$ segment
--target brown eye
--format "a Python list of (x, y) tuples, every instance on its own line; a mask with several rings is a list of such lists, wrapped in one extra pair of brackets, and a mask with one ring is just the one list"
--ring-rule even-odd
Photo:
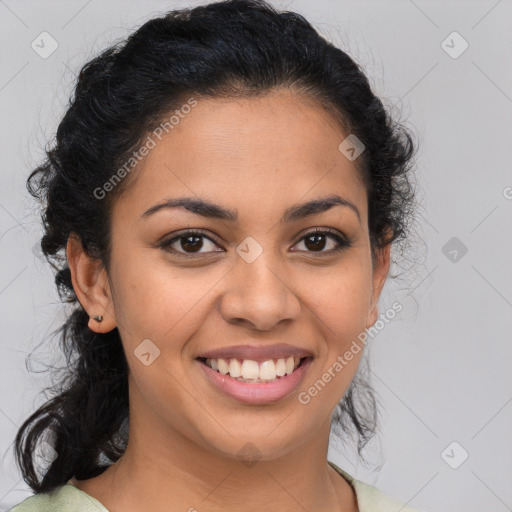
[(312, 234), (314, 235), (309, 235), (304, 239), (305, 246), (310, 250), (316, 251), (320, 251), (324, 249), (326, 245), (326, 236), (323, 234)]
[[(189, 231), (176, 236), (171, 239), (160, 244), (160, 247), (169, 252), (182, 256), (198, 254), (199, 255), (222, 251), (215, 242), (201, 232)], [(206, 250), (202, 251), (205, 247)]]
[[(329, 253), (337, 252), (342, 250), (351, 246), (351, 242), (334, 232), (327, 230), (316, 230), (306, 234), (297, 245), (304, 244), (306, 252)], [(327, 248), (327, 250), (323, 249)]]
[(197, 252), (202, 248), (203, 244), (202, 236), (194, 235), (184, 237), (180, 237), (179, 241), (182, 249), (187, 252), (191, 251), (192, 252)]

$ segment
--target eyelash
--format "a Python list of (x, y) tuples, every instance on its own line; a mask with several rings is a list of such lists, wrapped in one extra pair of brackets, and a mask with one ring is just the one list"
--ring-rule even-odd
[[(316, 257), (321, 257), (322, 254), (332, 254), (340, 252), (351, 247), (353, 242), (339, 235), (336, 231), (329, 228), (319, 229), (321, 228), (316, 228), (304, 234), (295, 245), (296, 245), (308, 237), (314, 235), (327, 235), (333, 239), (338, 244), (336, 248), (326, 251), (318, 251), (316, 254), (315, 251), (305, 251), (312, 254)], [(170, 247), (174, 243), (180, 239), (195, 235), (208, 239), (214, 244), (219, 245), (201, 229), (197, 229), (183, 232), (177, 236), (174, 237), (159, 244), (159, 247), (170, 253), (174, 254), (180, 257), (193, 258), (203, 257), (207, 254), (212, 254), (212, 252), (202, 253), (188, 253), (178, 251)], [(222, 251), (213, 251), (217, 253)]]

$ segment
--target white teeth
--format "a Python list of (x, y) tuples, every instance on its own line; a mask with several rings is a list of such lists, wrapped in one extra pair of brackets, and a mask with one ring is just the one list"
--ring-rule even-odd
[(276, 376), (275, 364), (273, 360), (269, 360), (262, 363), (261, 364), (259, 368), (259, 378), (262, 379), (269, 380), (273, 380), (277, 377)]
[(276, 375), (281, 377), (285, 375), (286, 373), (286, 365), (285, 360), (281, 358), (282, 359), (278, 359), (276, 364), (275, 367), (276, 371)]
[(234, 359), (234, 358), (228, 360), (220, 358), (218, 359), (206, 359), (206, 364), (216, 371), (224, 375), (229, 374), (233, 378), (243, 381), (245, 380), (253, 382), (264, 381), (272, 381), (279, 377), (283, 377), (290, 374), (300, 365), (301, 358), (291, 356), (287, 358), (272, 359), (259, 363), (256, 361), (247, 359), (243, 360)]
[[(218, 366), (218, 370), (220, 373), (225, 375), (226, 374), (229, 372), (229, 365), (227, 361), (221, 358), (220, 358), (218, 359), (217, 360)], [(210, 362), (213, 360), (209, 360)]]
[(236, 359), (231, 359), (230, 361), (229, 368), (229, 372), (230, 376), (234, 378), (242, 376), (241, 375), (241, 366), (238, 360)]
[[(252, 360), (244, 360), (242, 364), (241, 370), (241, 374), (244, 379), (256, 379), (260, 377), (260, 373), (259, 366), (257, 362)], [(237, 377), (234, 375), (230, 372), (231, 377)]]

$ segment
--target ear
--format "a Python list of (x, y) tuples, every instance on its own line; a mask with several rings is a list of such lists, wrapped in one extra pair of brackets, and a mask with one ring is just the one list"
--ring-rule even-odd
[[(84, 250), (79, 236), (71, 232), (66, 247), (66, 253), (71, 275), (72, 284), (79, 301), (90, 317), (88, 325), (91, 330), (100, 333), (110, 332), (117, 325), (111, 292), (106, 271), (101, 260), (89, 256)], [(100, 322), (92, 318), (98, 315), (103, 316), (103, 320)]]
[(366, 327), (369, 328), (378, 320), (378, 301), (382, 290), (387, 278), (390, 266), (390, 255), (391, 243), (389, 243), (382, 248), (377, 250), (375, 261), (373, 267), (372, 279), (373, 283), (372, 295), (369, 313)]

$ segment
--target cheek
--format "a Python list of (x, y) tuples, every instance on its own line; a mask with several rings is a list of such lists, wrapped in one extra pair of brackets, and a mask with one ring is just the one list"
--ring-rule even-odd
[(114, 300), (119, 329), (127, 347), (132, 349), (144, 339), (150, 338), (162, 352), (180, 352), (189, 337), (200, 328), (204, 318), (207, 305), (216, 284), (225, 272), (219, 268), (175, 268), (163, 259), (157, 262), (133, 255), (129, 258), (118, 262), (115, 267), (116, 271), (114, 277), (116, 285)]
[(371, 295), (371, 279), (366, 271), (361, 270), (344, 273), (339, 273), (324, 281), (319, 281), (317, 291), (311, 298), (316, 316), (315, 322), (320, 336), (324, 340), (315, 371), (310, 380), (304, 384), (298, 399), (313, 416), (322, 414), (326, 410), (333, 411), (345, 394), (357, 371), (364, 349), (360, 334), (365, 330)]
[[(125, 260), (119, 259), (113, 277), (117, 284), (114, 300), (119, 329), (132, 378), (138, 393), (156, 410), (165, 410), (170, 420), (176, 410), (184, 410), (191, 407), (188, 393), (183, 393), (180, 383), (186, 380), (187, 372), (183, 364), (183, 351), (188, 339), (199, 330), (204, 320), (203, 312), (208, 299), (207, 291), (212, 288), (218, 279), (213, 279), (212, 275), (179, 269), (172, 270), (170, 265), (146, 261), (133, 255)], [(173, 406), (172, 410), (167, 408), (168, 400), (172, 400)]]
[(372, 290), (371, 267), (364, 262), (364, 256), (360, 259), (353, 258), (353, 263), (344, 265), (336, 271), (322, 277), (316, 275), (314, 291), (309, 298), (309, 304), (321, 321), (319, 325), (323, 326), (325, 338), (332, 341), (339, 349), (365, 329), (367, 319), (370, 308)]

